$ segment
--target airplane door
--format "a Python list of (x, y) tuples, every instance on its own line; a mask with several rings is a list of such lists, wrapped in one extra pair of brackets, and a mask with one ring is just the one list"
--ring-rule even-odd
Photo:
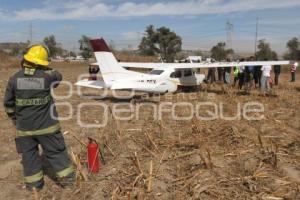
[(177, 70), (173, 71), (170, 75), (170, 77), (172, 81), (176, 82), (176, 84), (180, 84), (180, 79), (182, 78), (183, 74), (181, 70)]
[(185, 69), (183, 70), (182, 71), (182, 78), (181, 76), (180, 81), (181, 85), (188, 86), (198, 85), (197, 84), (197, 79), (195, 75), (195, 71), (192, 69)]

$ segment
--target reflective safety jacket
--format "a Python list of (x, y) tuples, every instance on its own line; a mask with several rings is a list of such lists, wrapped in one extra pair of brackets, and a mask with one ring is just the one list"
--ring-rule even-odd
[(239, 73), (239, 67), (234, 67), (234, 77), (237, 77)]
[(7, 85), (4, 100), (4, 106), (7, 114), (16, 124), (17, 132), (17, 136), (21, 137), (25, 136), (42, 135), (58, 132), (61, 129), (57, 118), (57, 113), (51, 93), (51, 86), (57, 87), (59, 83), (62, 79), (62, 75), (58, 71), (47, 68), (48, 69), (33, 68), (25, 67), (10, 78)]

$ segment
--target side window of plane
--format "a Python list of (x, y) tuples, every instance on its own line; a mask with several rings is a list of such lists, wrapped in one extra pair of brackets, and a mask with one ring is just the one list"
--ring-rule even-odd
[(172, 72), (170, 76), (172, 78), (181, 78), (181, 71), (174, 71), (176, 72)]
[(188, 69), (184, 70), (184, 77), (192, 76), (192, 70)]
[(174, 73), (173, 71), (170, 75), (171, 78), (175, 78), (176, 74), (176, 70)]

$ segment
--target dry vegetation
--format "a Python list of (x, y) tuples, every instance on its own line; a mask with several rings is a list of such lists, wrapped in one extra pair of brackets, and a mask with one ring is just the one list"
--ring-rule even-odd
[[(177, 121), (170, 119), (169, 113), (164, 113), (162, 120), (152, 120), (152, 109), (148, 107), (141, 109), (142, 114), (139, 120), (121, 121), (113, 119), (112, 114), (108, 115), (109, 122), (105, 128), (80, 128), (76, 120), (76, 110), (71, 120), (61, 122), (65, 136), (66, 142), (73, 160), (77, 167), (77, 184), (75, 190), (63, 190), (47, 177), (45, 187), (36, 197), (23, 189), (21, 163), (14, 146), (14, 128), (6, 117), (2, 106), (0, 112), (1, 129), (0, 162), (0, 184), (2, 189), (0, 193), (0, 199), (115, 199), (140, 199), (252, 199), (272, 200), (295, 199), (300, 199), (300, 111), (299, 107), (300, 99), (300, 82), (292, 84), (288, 83), (289, 73), (283, 73), (280, 79), (280, 85), (274, 88), (275, 96), (269, 97), (259, 96), (257, 91), (253, 91), (250, 95), (239, 95), (235, 89), (223, 87), (217, 84), (210, 87), (205, 86), (195, 93), (199, 98), (187, 100), (194, 104), (200, 101), (206, 101), (208, 97), (214, 96), (213, 102), (225, 102), (225, 115), (233, 115), (236, 111), (236, 103), (244, 104), (249, 101), (259, 101), (265, 105), (264, 119), (260, 121), (248, 121), (244, 119), (232, 121), (217, 120), (209, 121), (202, 121), (195, 118), (189, 121)], [(93, 137), (101, 144), (106, 164), (102, 166), (100, 173), (95, 175), (86, 172), (86, 149), (87, 137)], [(64, 79), (74, 83), (79, 73), (86, 73), (87, 67), (83, 64), (67, 64), (61, 63), (54, 66), (64, 74)], [(99, 123), (103, 115), (100, 109), (90, 106), (83, 110), (82, 121), (94, 123)], [(75, 94), (68, 100), (75, 110), (79, 103), (85, 102), (94, 103), (98, 101), (107, 103), (111, 107), (117, 100), (110, 98), (101, 100), (83, 99)], [(1, 97), (3, 95), (7, 79), (16, 69), (1, 69)], [(159, 101), (152, 99), (157, 103), (168, 101), (176, 102), (185, 100), (182, 93), (178, 93), (169, 101), (165, 95)], [(70, 114), (65, 107), (57, 107), (61, 117)], [(60, 86), (55, 92), (60, 95), (66, 95), (66, 86)], [(97, 94), (96, 90), (87, 89), (83, 91), (86, 96)], [(121, 101), (130, 102), (135, 106), (142, 104), (141, 100)], [(185, 114), (189, 111), (182, 108), (177, 114)]]
[(0, 60), (1, 60), (0, 64), (0, 68), (2, 69), (4, 68), (19, 67), (20, 63), (19, 65), (20, 61), (19, 60), (15, 58), (10, 56), (5, 52), (1, 50), (0, 51)]

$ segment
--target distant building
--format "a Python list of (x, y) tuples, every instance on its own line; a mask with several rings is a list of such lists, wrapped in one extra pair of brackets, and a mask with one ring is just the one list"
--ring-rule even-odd
[(202, 60), (202, 56), (189, 56), (185, 59), (187, 60), (191, 63), (200, 63)]

